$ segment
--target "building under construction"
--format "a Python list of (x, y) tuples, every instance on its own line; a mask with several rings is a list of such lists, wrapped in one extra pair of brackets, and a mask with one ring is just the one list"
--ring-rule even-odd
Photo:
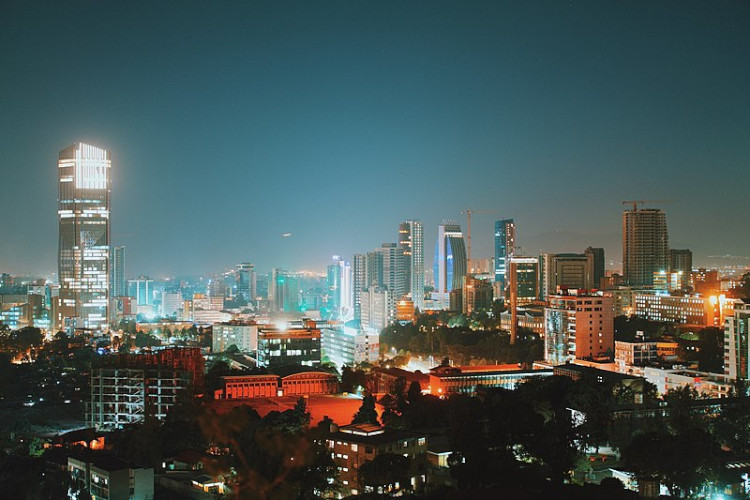
[(162, 420), (183, 392), (193, 395), (195, 388), (201, 388), (203, 383), (204, 361), (199, 348), (170, 348), (151, 353), (138, 355), (118, 355), (105, 357), (99, 366), (92, 369), (91, 378), (91, 397), (86, 416), (88, 424), (94, 427), (112, 429), (143, 421), (147, 414)]

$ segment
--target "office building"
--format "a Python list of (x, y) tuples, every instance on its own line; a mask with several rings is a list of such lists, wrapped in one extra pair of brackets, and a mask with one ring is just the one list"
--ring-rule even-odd
[(745, 300), (736, 302), (732, 314), (727, 316), (724, 328), (724, 372), (729, 378), (734, 379), (750, 380), (750, 300)]
[(337, 255), (333, 255), (332, 264), (328, 264), (326, 286), (327, 284), (326, 305), (329, 316), (334, 319), (351, 319), (354, 314), (352, 282), (352, 269), (350, 264)]
[(556, 254), (547, 253), (539, 255), (540, 299), (545, 300), (548, 296), (556, 294), (559, 290), (567, 288), (586, 289), (598, 288), (598, 284), (594, 279), (594, 253), (580, 254), (566, 253)]
[(136, 305), (142, 306), (143, 305), (154, 305), (154, 282), (146, 276), (140, 276), (138, 279), (132, 279), (127, 281), (127, 296), (135, 298)]
[(588, 247), (584, 252), (585, 255), (590, 256), (593, 262), (592, 279), (592, 284), (591, 288), (602, 289), (602, 280), (605, 276), (605, 253), (604, 248), (598, 248)]
[(400, 224), (399, 229), (399, 247), (403, 249), (403, 252), (406, 258), (406, 274), (405, 278), (406, 286), (406, 290), (414, 304), (414, 307), (420, 311), (424, 310), (424, 292), (425, 280), (423, 226), (419, 220), (408, 220)]
[(590, 294), (583, 292), (579, 295), (575, 289), (548, 297), (549, 306), (545, 308), (545, 360), (554, 364), (560, 364), (577, 359), (594, 359), (612, 358), (614, 354), (614, 303), (612, 297), (600, 293)]
[(241, 263), (237, 265), (236, 281), (237, 291), (237, 295), (241, 302), (245, 303), (245, 304), (254, 302), (256, 297), (257, 279), (253, 264), (249, 263)]
[(450, 223), (444, 223), (438, 226), (438, 235), (436, 243), (434, 265), (435, 292), (442, 300), (447, 300), (451, 291), (462, 288), (467, 268), (467, 255), (462, 232), (459, 225)]
[(212, 328), (212, 352), (217, 353), (227, 351), (232, 345), (236, 346), (239, 351), (246, 353), (256, 351), (258, 347), (258, 325), (253, 322), (244, 323), (238, 322), (215, 323)]
[(321, 332), (316, 326), (314, 321), (307, 320), (302, 327), (293, 327), (279, 328), (271, 326), (258, 326), (258, 345), (257, 354), (258, 366), (272, 368), (289, 365), (300, 365), (318, 367), (321, 362)]
[(350, 321), (346, 323), (330, 324), (321, 328), (321, 341), (323, 355), (340, 370), (344, 366), (352, 367), (360, 363), (376, 363), (379, 358), (379, 332), (371, 329), (366, 330), (360, 327), (358, 321)]
[(183, 301), (181, 293), (176, 293), (162, 292), (160, 308), (160, 314), (162, 318), (176, 317), (183, 308)]
[(110, 281), (110, 233), (111, 159), (108, 151), (82, 143), (76, 143), (59, 152), (58, 171), (59, 188), (58, 196), (59, 236), (58, 259), (58, 272), (60, 289), (58, 317), (54, 319), (56, 326), (71, 331), (78, 328), (101, 330), (107, 329)]
[(127, 295), (125, 276), (125, 246), (115, 246), (112, 251), (111, 265), (112, 269), (111, 284), (111, 297), (122, 297)]
[(508, 263), (507, 259), (514, 254), (515, 248), (515, 224), (513, 219), (507, 219), (503, 220), (499, 220), (495, 222), (494, 242), (495, 271), (494, 269), (496, 288), (497, 286), (498, 295), (503, 296), (507, 285), (507, 275)]
[(389, 317), (390, 292), (384, 287), (371, 286), (361, 294), (361, 324), (364, 329), (370, 331), (380, 332), (390, 324)]
[(653, 286), (654, 273), (668, 270), (669, 264), (668, 237), (665, 212), (658, 209), (637, 209), (635, 206), (633, 210), (624, 210), (623, 215), (623, 276), (627, 285), (639, 287), (649, 287)]
[[(537, 299), (539, 294), (538, 269), (538, 259), (533, 257), (521, 256), (513, 256), (508, 259), (508, 290), (515, 289), (516, 293), (516, 306), (528, 304)], [(515, 286), (511, 288), (514, 282)]]
[(725, 317), (730, 317), (733, 313), (734, 305), (737, 300), (720, 296), (714, 296), (704, 297), (696, 295), (679, 295), (673, 296), (664, 294), (642, 293), (635, 293), (634, 298), (634, 315), (653, 321), (667, 322), (698, 327), (702, 328), (708, 326), (723, 326)]
[(367, 257), (362, 254), (355, 254), (353, 257), (353, 264), (352, 268), (353, 272), (352, 286), (353, 312), (353, 318), (357, 320), (361, 319), (361, 310), (362, 292), (370, 285), (367, 282)]
[(300, 286), (299, 277), (282, 269), (273, 268), (268, 290), (269, 302), (271, 312), (295, 312), (300, 310)]
[(692, 270), (693, 254), (689, 249), (669, 249), (669, 273), (678, 273), (680, 276), (680, 288), (683, 290), (687, 289), (690, 285), (690, 281)]
[(479, 279), (471, 275), (467, 275), (464, 284), (462, 296), (462, 314), (469, 315), (476, 311), (482, 311), (487, 312), (491, 310), (493, 299), (493, 287), (489, 280)]

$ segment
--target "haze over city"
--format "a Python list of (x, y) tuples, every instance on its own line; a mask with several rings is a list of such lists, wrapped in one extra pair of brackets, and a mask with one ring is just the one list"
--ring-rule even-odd
[[(426, 260), (430, 262), (438, 224), (445, 218), (466, 224), (462, 209), (495, 210), (496, 214), (474, 216), (473, 256), (491, 257), (493, 221), (505, 217), (516, 218), (519, 245), (531, 256), (543, 251), (580, 251), (587, 245), (606, 247), (608, 264), (620, 267), (622, 199), (675, 200), (659, 206), (667, 213), (671, 246), (692, 248), (697, 264), (717, 254), (746, 255), (750, 237), (744, 230), (746, 183), (742, 181), (750, 155), (750, 66), (750, 8), (746, 2), (621, 3), (536, 2), (523, 8), (500, 2), (410, 2), (406, 3), (316, 2), (133, 4), (4, 2), (0, 9), (4, 25), (0, 33), (0, 144), (4, 152), (0, 167), (4, 188), (0, 203), (0, 262), (5, 271), (45, 274), (57, 271), (56, 164), (58, 151), (79, 140), (105, 148), (112, 153), (112, 244), (128, 247), (128, 271), (156, 275), (210, 272), (250, 260), (262, 271), (274, 267), (323, 269), (333, 253), (348, 256), (393, 240), (400, 220), (420, 218), (425, 226)], [(582, 243), (571, 249), (569, 233)]]

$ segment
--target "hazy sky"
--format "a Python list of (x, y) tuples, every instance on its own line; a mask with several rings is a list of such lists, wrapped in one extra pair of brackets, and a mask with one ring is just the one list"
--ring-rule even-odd
[[(461, 209), (498, 210), (498, 214), (474, 216), (473, 256), (491, 255), (493, 219), (515, 217), (524, 250), (582, 250), (588, 245), (603, 245), (617, 255), (623, 199), (675, 200), (665, 205), (672, 243), (694, 249), (697, 260), (715, 254), (750, 255), (747, 215), (750, 147), (750, 2), (610, 2), (326, 1), (280, 2), (78, 2), (5, 0), (0, 7), (0, 272), (56, 272), (56, 162), (58, 151), (79, 140), (110, 149), (113, 159), (112, 244), (127, 246), (127, 274), (199, 273), (250, 261), (258, 267), (322, 268), (333, 253), (347, 257), (395, 239), (400, 220), (419, 217), (425, 225), (425, 257), (431, 265), (437, 223), (448, 217), (465, 224)], [(554, 231), (586, 234), (577, 249), (555, 241)]]

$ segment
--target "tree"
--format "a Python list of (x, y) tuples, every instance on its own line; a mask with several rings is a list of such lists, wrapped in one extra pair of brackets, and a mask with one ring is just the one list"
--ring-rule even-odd
[(360, 483), (365, 486), (377, 491), (379, 487), (396, 484), (407, 485), (411, 466), (411, 460), (403, 455), (391, 453), (378, 454), (373, 460), (366, 462), (359, 467), (358, 474)]
[(375, 406), (375, 400), (373, 396), (369, 394), (366, 394), (359, 409), (352, 420), (352, 424), (359, 424), (366, 423), (379, 425), (378, 416)]

